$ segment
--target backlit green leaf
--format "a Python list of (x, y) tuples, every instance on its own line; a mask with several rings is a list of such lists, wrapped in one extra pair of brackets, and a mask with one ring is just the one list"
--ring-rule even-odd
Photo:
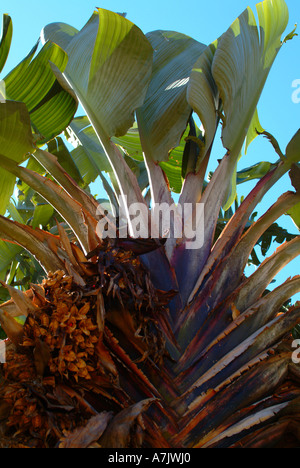
[(53, 64), (63, 72), (68, 60), (66, 53), (58, 45), (48, 42), (34, 59), (34, 55), (37, 49), (37, 44), (32, 50), (28, 56), (4, 78), (6, 90), (7, 99), (11, 99), (24, 102), (26, 105), (30, 114), (32, 125), (40, 144), (44, 143), (62, 132), (71, 121), (77, 108), (77, 103), (73, 96), (63, 89), (52, 71), (51, 64)]
[(291, 208), (287, 213), (288, 214), (289, 214), (293, 221), (296, 226), (299, 230), (300, 232), (300, 203)]
[(190, 104), (199, 117), (204, 128), (205, 134), (204, 136), (205, 144), (200, 153), (200, 162), (209, 149), (214, 138), (219, 118), (218, 112), (219, 110), (219, 92), (211, 72), (211, 68), (218, 42), (217, 40), (208, 47), (195, 63), (191, 74), (187, 92), (187, 99)]
[(266, 0), (256, 6), (259, 19), (259, 31), (252, 10), (248, 7), (233, 23), (220, 40), (214, 58), (212, 66), (212, 73), (219, 90), (223, 105), (226, 120), (223, 126), (222, 137), (224, 147), (231, 151), (232, 157), (237, 158), (239, 154), (256, 109), (257, 103), (274, 60), (281, 46), (281, 36), (288, 24), (288, 10), (284, 0)]
[(137, 110), (137, 119), (143, 148), (146, 156), (157, 162), (168, 161), (169, 151), (179, 145), (181, 137), (186, 128), (188, 120), (192, 110), (186, 98), (186, 91), (193, 64), (206, 48), (206, 46), (183, 34), (172, 31), (154, 31), (146, 35), (154, 49), (153, 64), (153, 70), (150, 83), (143, 106)]
[(92, 122), (99, 130), (103, 130), (109, 137), (123, 135), (133, 124), (133, 111), (142, 104), (147, 88), (151, 71), (152, 57), (152, 48), (143, 33), (132, 23), (123, 17), (103, 9), (99, 9), (94, 14), (83, 29), (70, 41), (66, 49), (69, 59), (65, 72), (66, 77), (70, 82)]
[(45, 205), (37, 205), (35, 209), (33, 217), (32, 224), (31, 224), (34, 229), (38, 227), (43, 228), (47, 225), (54, 213), (54, 209), (51, 205), (47, 204), (43, 204)]
[[(26, 160), (28, 156), (25, 155), (34, 149), (29, 116), (26, 106), (22, 102), (7, 101), (0, 104), (0, 142), (1, 154), (18, 163)], [(0, 172), (0, 214), (4, 214), (10, 199), (13, 193), (16, 179), (16, 177), (2, 169)]]
[(10, 16), (6, 14), (3, 15), (2, 31), (2, 35), (0, 43), (0, 72), (1, 72), (6, 62), (10, 48), (11, 44), (13, 27), (12, 26), (12, 21)]
[(286, 157), (289, 163), (295, 163), (300, 161), (300, 128), (293, 137), (288, 144), (286, 148)]

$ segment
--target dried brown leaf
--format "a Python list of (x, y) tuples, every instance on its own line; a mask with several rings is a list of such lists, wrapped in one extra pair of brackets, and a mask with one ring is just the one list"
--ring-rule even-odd
[(141, 431), (144, 429), (141, 414), (146, 411), (149, 407), (156, 399), (154, 398), (149, 398), (127, 408), (123, 410), (115, 416), (109, 424), (99, 442), (102, 448), (117, 448), (140, 447), (142, 442)]
[(60, 440), (59, 448), (86, 448), (96, 441), (101, 437), (107, 426), (112, 417), (112, 412), (103, 412), (91, 418), (84, 427), (79, 427), (74, 431), (68, 434)]
[(116, 368), (114, 361), (105, 345), (104, 344), (102, 339), (102, 335), (101, 335), (98, 340), (96, 347), (95, 345), (95, 350), (98, 357), (101, 365), (110, 373), (115, 377), (117, 378), (118, 376), (118, 372)]
[(0, 311), (0, 323), (2, 327), (6, 334), (12, 342), (16, 345), (20, 344), (23, 338), (24, 330), (23, 331), (23, 326), (21, 325), (12, 317), (5, 311)]
[(6, 288), (14, 302), (20, 311), (20, 314), (26, 316), (31, 312), (35, 312), (37, 308), (28, 297), (25, 293), (17, 289), (16, 289), (0, 280), (0, 284), (5, 288)]
[(103, 295), (100, 289), (99, 290), (97, 297), (97, 322), (98, 328), (100, 333), (103, 333), (104, 329), (105, 317), (106, 314), (105, 309), (105, 305)]

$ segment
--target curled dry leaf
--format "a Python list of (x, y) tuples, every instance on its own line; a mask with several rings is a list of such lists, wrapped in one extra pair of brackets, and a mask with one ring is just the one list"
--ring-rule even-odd
[(123, 410), (115, 416), (109, 424), (99, 442), (102, 448), (125, 448), (132, 447), (137, 448), (141, 446), (142, 440), (143, 421), (141, 416), (155, 400), (155, 398), (151, 398), (142, 401)]
[(20, 344), (23, 338), (23, 328), (14, 318), (9, 315), (6, 311), (2, 310), (1, 312), (0, 310), (0, 323), (3, 329), (11, 341), (16, 345)]
[(96, 441), (101, 437), (107, 426), (112, 417), (112, 412), (103, 412), (92, 417), (84, 427), (79, 427), (74, 432), (68, 433), (65, 437), (60, 440), (59, 444), (59, 448), (86, 448)]
[(27, 294), (15, 288), (14, 288), (0, 280), (0, 284), (5, 288), (6, 288), (9, 293), (14, 301), (15, 304), (19, 310), (21, 315), (27, 316), (30, 312), (34, 313), (35, 312), (37, 307), (36, 307), (27, 295)]

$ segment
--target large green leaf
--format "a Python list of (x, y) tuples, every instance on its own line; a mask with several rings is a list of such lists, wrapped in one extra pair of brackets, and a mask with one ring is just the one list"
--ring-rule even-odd
[(204, 139), (205, 143), (200, 154), (200, 159), (205, 156), (213, 141), (215, 134), (219, 117), (218, 118), (219, 104), (219, 92), (212, 75), (211, 68), (218, 42), (217, 40), (211, 44), (199, 58), (193, 66), (187, 91), (187, 97), (188, 101), (201, 120), (205, 133)]
[[(124, 135), (134, 122), (134, 111), (143, 104), (151, 74), (153, 50), (148, 40), (139, 28), (122, 16), (103, 9), (98, 9), (81, 31), (80, 31), (67, 43), (66, 50), (69, 60), (64, 75), (79, 99), (111, 163), (123, 195), (127, 195), (129, 204), (137, 201), (142, 202), (143, 198), (136, 178), (125, 162), (122, 154), (109, 138)], [(47, 31), (49, 30), (51, 39), (60, 42), (62, 28), (59, 24), (44, 28), (44, 38), (48, 39)], [(54, 31), (56, 26), (58, 33), (56, 38)]]
[(9, 52), (11, 44), (13, 27), (12, 26), (12, 21), (10, 16), (4, 13), (3, 18), (2, 31), (2, 35), (0, 43), (0, 72), (1, 72), (6, 62)]
[[(25, 104), (19, 102), (7, 101), (0, 104), (0, 142), (1, 154), (18, 163), (24, 162), (27, 158), (26, 154), (34, 149), (29, 115)], [(4, 214), (10, 199), (13, 193), (16, 179), (16, 177), (5, 170), (1, 170), (0, 175), (0, 214)]]
[(168, 161), (169, 151), (179, 145), (181, 137), (186, 128), (188, 120), (192, 110), (186, 99), (186, 91), (192, 67), (196, 60), (206, 48), (206, 46), (183, 34), (172, 31), (154, 31), (146, 35), (154, 49), (153, 70), (151, 79), (144, 104), (137, 112), (137, 119), (143, 148), (147, 158), (150, 158), (156, 162)]
[(256, 109), (257, 103), (272, 65), (282, 44), (280, 37), (288, 24), (288, 10), (284, 0), (266, 0), (256, 6), (259, 20), (259, 30), (257, 26), (254, 14), (249, 7), (236, 19), (220, 40), (212, 64), (212, 74), (219, 90), (225, 115), (222, 136), (224, 147), (231, 151), (233, 158), (237, 158), (240, 152)]
[[(174, 204), (170, 194), (169, 185), (161, 166), (157, 163), (169, 161), (169, 152), (180, 144), (180, 140), (187, 126), (192, 109), (187, 101), (186, 92), (190, 74), (193, 64), (199, 56), (205, 50), (206, 46), (183, 34), (172, 31), (154, 31), (147, 35), (154, 49), (153, 64), (153, 71), (145, 102), (142, 107), (137, 110), (137, 119), (145, 160), (147, 166), (153, 206), (160, 203)], [(169, 240), (167, 250), (170, 256), (175, 243)], [(174, 166), (170, 165), (173, 171)], [(180, 219), (177, 224), (180, 225)]]
[[(66, 51), (69, 57), (69, 61), (65, 71), (65, 75), (71, 84), (92, 121), (95, 126), (99, 125), (108, 136), (125, 134), (133, 122), (133, 112), (143, 101), (146, 92), (151, 70), (152, 54), (152, 48), (142, 32), (132, 23), (121, 16), (100, 8), (93, 15), (84, 28), (67, 44)], [(44, 29), (44, 36), (48, 39), (48, 31), (51, 27), (51, 36), (52, 40), (60, 41), (60, 37), (53, 37), (54, 26), (50, 25)], [(57, 30), (61, 31), (59, 25)]]
[(48, 25), (42, 30), (41, 35), (42, 42), (45, 43), (48, 41), (56, 42), (54, 43), (58, 44), (64, 51), (72, 39), (78, 32), (78, 30), (72, 26), (65, 23), (53, 23)]
[[(195, 170), (188, 173), (183, 185), (180, 199), (182, 203), (189, 202), (195, 203), (200, 201), (203, 190), (203, 185), (212, 147), (220, 117), (220, 105), (219, 93), (211, 71), (212, 64), (215, 52), (218, 45), (218, 39), (206, 48), (194, 65), (191, 73), (187, 91), (187, 100), (200, 119), (203, 129), (201, 140), (202, 143), (198, 150), (199, 154), (196, 163), (193, 163)], [(222, 183), (217, 185), (224, 185)]]
[(37, 134), (37, 139), (41, 145), (61, 133), (65, 129), (72, 119), (77, 109), (77, 102), (71, 94), (65, 90), (56, 78), (52, 70), (52, 65), (63, 71), (67, 63), (67, 54), (58, 45), (48, 42), (41, 50), (38, 55), (34, 58), (38, 45), (35, 46), (25, 59), (4, 78), (7, 98), (25, 103), (29, 111), (32, 125), (34, 130)]

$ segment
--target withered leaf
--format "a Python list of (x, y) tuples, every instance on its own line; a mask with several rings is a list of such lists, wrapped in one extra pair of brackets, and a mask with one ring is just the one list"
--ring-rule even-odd
[(98, 356), (102, 366), (115, 377), (118, 377), (118, 372), (116, 368), (115, 364), (108, 350), (104, 344), (102, 339), (102, 335), (100, 335), (99, 339), (95, 348), (96, 352)]
[(102, 435), (113, 415), (111, 412), (103, 412), (96, 415), (91, 418), (84, 427), (79, 427), (74, 431), (68, 434), (60, 440), (59, 448), (86, 448), (94, 442), (98, 440)]
[(137, 448), (140, 447), (142, 442), (141, 433), (143, 426), (141, 414), (146, 411), (149, 407), (156, 399), (154, 398), (149, 398), (142, 401), (123, 410), (115, 416), (109, 424), (99, 442), (102, 448), (126, 448), (133, 446)]
[(103, 333), (104, 329), (105, 315), (105, 305), (103, 295), (100, 289), (98, 290), (97, 301), (97, 323), (100, 333)]
[(35, 384), (31, 384), (23, 383), (24, 387), (28, 388), (32, 394), (36, 396), (44, 405), (48, 410), (52, 411), (56, 411), (64, 412), (68, 413), (74, 410), (74, 404), (68, 404), (69, 402), (63, 400), (57, 397), (55, 393), (53, 394), (48, 393), (45, 395), (43, 390), (41, 386)]
[(295, 164), (292, 165), (289, 175), (291, 180), (291, 182), (292, 184), (298, 194), (300, 193), (300, 168)]
[(0, 310), (0, 323), (3, 329), (8, 337), (15, 345), (19, 345), (22, 341), (24, 333), (23, 326), (17, 322), (14, 318), (9, 315), (6, 311), (2, 310), (1, 312)]
[(5, 288), (6, 288), (18, 309), (19, 309), (20, 313), (20, 315), (28, 316), (29, 312), (36, 312), (37, 308), (30, 299), (27, 295), (27, 294), (15, 288), (14, 288), (0, 280), (0, 284)]
[(240, 312), (236, 307), (234, 303), (231, 304), (232, 316), (232, 320), (234, 321), (238, 316), (239, 318)]

